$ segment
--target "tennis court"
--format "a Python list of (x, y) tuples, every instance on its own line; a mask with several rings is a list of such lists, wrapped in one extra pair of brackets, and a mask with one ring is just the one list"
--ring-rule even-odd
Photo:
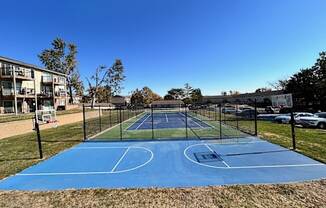
[[(189, 128), (212, 128), (212, 126), (198, 119), (191, 116), (187, 115), (186, 116), (184, 112), (163, 112), (159, 113), (154, 113), (156, 114), (147, 113), (133, 124), (126, 130), (146, 130), (154, 128), (155, 129), (176, 128), (185, 128), (185, 125), (188, 125)], [(187, 122), (184, 120), (187, 119)], [(153, 122), (153, 127), (152, 125)]]
[(326, 166), (323, 164), (297, 153), (254, 137), (241, 138), (224, 140), (194, 140), (146, 141), (100, 142), (84, 142), (53, 157), (23, 171), (0, 182), (0, 189), (5, 190), (52, 190), (98, 188), (134, 188), (157, 187), (186, 187), (220, 185), (240, 184), (285, 183), (326, 178)]

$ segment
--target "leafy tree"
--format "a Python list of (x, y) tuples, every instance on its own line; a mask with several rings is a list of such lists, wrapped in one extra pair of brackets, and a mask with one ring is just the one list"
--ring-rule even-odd
[(291, 92), (296, 98), (300, 98), (301, 102), (306, 106), (310, 104), (315, 105), (317, 102), (317, 82), (318, 80), (313, 70), (309, 69), (302, 69), (302, 70), (291, 77), (287, 84), (286, 89), (287, 92)]
[(174, 97), (172, 95), (168, 94), (164, 96), (164, 100), (174, 100)]
[(121, 60), (120, 59), (116, 59), (114, 64), (110, 68), (108, 72), (106, 81), (107, 83), (107, 87), (112, 89), (111, 90), (112, 96), (114, 96), (120, 93), (122, 88), (122, 83), (125, 79), (126, 78), (124, 74), (124, 68)]
[(193, 89), (191, 93), (191, 101), (194, 103), (198, 103), (202, 102), (202, 98), (203, 98), (201, 91), (199, 88), (195, 88), (197, 89)]
[(159, 96), (159, 95), (152, 91), (149, 87), (146, 86), (141, 89), (142, 90), (137, 89), (132, 93), (131, 102), (134, 105), (142, 105), (147, 104), (147, 105), (152, 103), (154, 101), (163, 99)]
[(176, 100), (180, 99), (183, 99), (185, 97), (184, 92), (185, 91), (181, 88), (171, 88), (173, 89), (169, 90), (167, 94), (169, 94), (167, 95), (174, 97), (172, 98)]
[(190, 83), (186, 83), (184, 86), (184, 97), (186, 98), (190, 98), (191, 94), (193, 90), (193, 88), (188, 84)]
[(142, 93), (142, 94), (144, 98), (144, 104), (150, 104), (154, 101), (163, 99), (159, 96), (159, 95), (153, 92), (149, 87), (145, 86), (144, 88), (143, 86)]
[(108, 71), (107, 67), (102, 65), (97, 68), (96, 69), (95, 73), (89, 80), (87, 77), (88, 84), (89, 86), (88, 91), (91, 98), (91, 107), (93, 108), (97, 100), (99, 89), (106, 80), (108, 75)]
[(144, 105), (144, 98), (142, 92), (142, 91), (137, 88), (135, 91), (133, 91), (131, 98), (131, 104), (134, 106), (139, 106)]
[(44, 65), (46, 69), (63, 73), (67, 75), (67, 85), (69, 92), (69, 103), (73, 103), (73, 90), (76, 93), (81, 93), (83, 88), (83, 83), (80, 79), (79, 73), (76, 71), (77, 59), (76, 61), (77, 48), (75, 44), (67, 43), (63, 40), (59, 38), (55, 38), (52, 43), (52, 48), (43, 50), (38, 56), (40, 60)]
[(104, 103), (108, 101), (109, 99), (110, 93), (111, 95), (110, 88), (108, 88), (105, 86), (99, 86), (97, 90), (96, 99), (97, 102), (100, 103)]

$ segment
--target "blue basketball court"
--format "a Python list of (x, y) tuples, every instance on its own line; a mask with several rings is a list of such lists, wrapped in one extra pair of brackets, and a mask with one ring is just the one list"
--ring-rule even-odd
[[(186, 122), (189, 128), (213, 128), (209, 124), (202, 121), (189, 115), (185, 116), (184, 113), (178, 112), (180, 113), (157, 113), (153, 114), (147, 113), (139, 119), (132, 125), (126, 130), (146, 130), (154, 128), (155, 129), (180, 128), (185, 128)], [(184, 120), (187, 119), (187, 122)]]
[(84, 142), (53, 157), (23, 171), (0, 182), (0, 189), (5, 190), (52, 190), (98, 188), (132, 188), (155, 187), (188, 187), (238, 184), (256, 184), (287, 183), (326, 178), (326, 165), (297, 153), (254, 137), (236, 139), (214, 140), (135, 141), (123, 142)]

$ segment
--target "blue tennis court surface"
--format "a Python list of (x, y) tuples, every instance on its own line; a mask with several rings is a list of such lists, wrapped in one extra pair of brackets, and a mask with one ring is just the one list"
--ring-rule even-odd
[(186, 187), (237, 184), (284, 183), (326, 178), (326, 166), (305, 156), (253, 137), (239, 139), (218, 141), (208, 140), (185, 140), (141, 142), (85, 142), (25, 170), (0, 182), (0, 190), (49, 190), (97, 188), (171, 187)]
[[(148, 113), (143, 116), (127, 129), (128, 130), (147, 130), (152, 129), (152, 127), (155, 129), (178, 128), (185, 128), (186, 126), (186, 122), (189, 128), (212, 128), (210, 125), (200, 120), (189, 115), (187, 115), (187, 122), (186, 120), (185, 122), (186, 117), (183, 113), (179, 112), (180, 113), (155, 113), (152, 118), (152, 115)], [(153, 127), (152, 124), (152, 120), (153, 118)]]

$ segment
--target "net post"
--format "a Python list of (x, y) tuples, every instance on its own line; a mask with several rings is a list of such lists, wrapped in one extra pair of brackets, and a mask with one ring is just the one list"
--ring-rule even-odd
[(119, 108), (119, 115), (120, 129), (120, 140), (122, 140), (122, 116), (121, 105)]
[(221, 103), (219, 106), (219, 122), (220, 126), (219, 124), (220, 129), (219, 133), (221, 134), (219, 136), (221, 140), (222, 138), (222, 114)]
[(154, 124), (153, 111), (153, 107), (151, 104), (151, 118), (152, 132), (152, 140), (154, 140)]
[(98, 109), (99, 117), (99, 122), (100, 132), (102, 132), (102, 126), (101, 113), (101, 107), (100, 104)]
[(254, 116), (255, 130), (255, 136), (259, 135), (258, 134), (257, 121), (257, 99), (255, 99), (254, 104), (255, 105), (254, 108)]
[(39, 153), (40, 159), (44, 158), (43, 157), (43, 153), (42, 149), (41, 138), (39, 126), (38, 119), (36, 115), (35, 117), (35, 130), (37, 134), (37, 138)]
[(86, 129), (86, 125), (85, 110), (85, 104), (83, 104), (83, 129), (84, 141), (86, 141), (87, 134)]
[(214, 108), (214, 120), (217, 121), (217, 105), (215, 105)]
[(292, 144), (293, 150), (296, 150), (296, 142), (295, 127), (295, 121), (293, 112), (293, 108), (291, 108), (291, 130), (292, 140)]

